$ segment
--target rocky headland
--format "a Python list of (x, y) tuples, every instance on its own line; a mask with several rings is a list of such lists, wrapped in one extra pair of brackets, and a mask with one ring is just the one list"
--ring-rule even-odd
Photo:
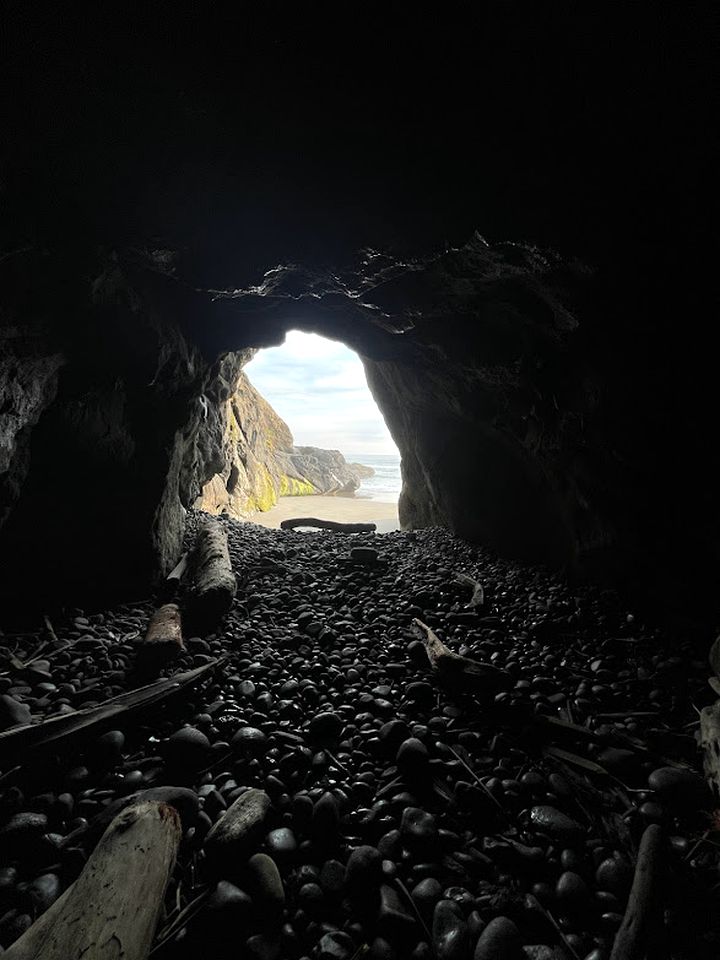
[(254, 387), (245, 373), (240, 371), (235, 390), (225, 402), (223, 442), (224, 466), (205, 484), (194, 506), (212, 514), (225, 514), (242, 520), (270, 509), (284, 496), (333, 495), (352, 495), (360, 485), (362, 479), (374, 475), (372, 468), (356, 463), (348, 463), (339, 451), (307, 446), (296, 446), (289, 427), (268, 402)]

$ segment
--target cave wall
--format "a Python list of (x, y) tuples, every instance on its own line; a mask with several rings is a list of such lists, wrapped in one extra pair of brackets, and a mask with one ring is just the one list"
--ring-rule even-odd
[(593, 11), (588, 7), (507, 5), (470, 5), (445, 16), (384, 12), (382, 21), (360, 14), (348, 27), (345, 11), (215, 9), (119, 11), (18, 8), (6, 18), (0, 62), (7, 99), (0, 152), (0, 557), (4, 596), (37, 604), (46, 592), (73, 602), (99, 590), (127, 596), (174, 560), (181, 540), (183, 514), (209, 476), (223, 471), (224, 412), (245, 350), (276, 344), (290, 326), (334, 336), (358, 351), (403, 456), (402, 516), (406, 524), (441, 523), (514, 556), (561, 564), (589, 575), (613, 576), (691, 609), (714, 604), (719, 537), (715, 322), (706, 297), (716, 163), (708, 146), (713, 31), (698, 12), (649, 4)]
[(231, 354), (208, 358), (185, 337), (178, 323), (177, 301), (157, 296), (125, 271), (115, 256), (88, 257), (88, 273), (77, 275), (77, 264), (62, 257), (20, 255), (0, 265), (6, 300), (0, 330), (3, 345), (8, 345), (0, 368), (2, 459), (0, 466), (0, 562), (4, 572), (2, 590), (5, 604), (17, 605), (129, 596), (173, 565), (181, 549), (185, 512), (207, 476), (224, 465), (219, 446), (225, 429), (222, 401), (233, 388), (245, 357)]
[[(222, 292), (193, 289), (154, 255), (106, 255), (88, 261), (88, 274), (69, 280), (72, 264), (33, 257), (3, 264), (11, 308), (3, 312), (3, 336), (10, 347), (3, 360), (1, 543), (7, 598), (127, 596), (173, 566), (181, 550), (185, 512), (211, 477), (228, 473), (228, 409), (245, 363), (256, 348), (278, 343), (291, 326), (342, 339), (361, 354), (369, 383), (402, 455), (401, 523), (407, 528), (440, 525), (509, 556), (655, 591), (672, 582), (674, 592), (708, 603), (707, 580), (717, 568), (719, 536), (714, 477), (707, 447), (701, 394), (707, 387), (678, 344), (650, 341), (641, 317), (628, 332), (628, 304), (612, 304), (603, 272), (525, 244), (490, 244), (477, 234), (464, 246), (414, 261), (377, 258), (356, 263), (341, 275), (293, 265), (272, 270), (259, 284)], [(663, 390), (670, 381), (683, 389)]]

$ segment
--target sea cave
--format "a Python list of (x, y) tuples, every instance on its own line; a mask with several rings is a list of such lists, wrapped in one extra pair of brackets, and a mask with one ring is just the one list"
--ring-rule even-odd
[[(711, 31), (698, 7), (665, 12), (647, 3), (595, 16), (586, 8), (482, 4), (427, 14), (240, 4), (231, 11), (160, 5), (144, 11), (12, 9), (2, 41), (6, 104), (0, 173), (4, 212), (0, 256), (0, 952), (9, 959), (230, 957), (269, 960), (609, 960), (715, 958), (718, 949), (720, 733), (716, 357), (704, 286), (711, 217)], [(361, 466), (298, 440), (247, 378), (254, 358), (299, 330), (354, 350), (402, 463), (396, 524), (293, 514), (293, 503), (357, 491)], [(291, 514), (276, 528), (253, 521), (284, 496)]]

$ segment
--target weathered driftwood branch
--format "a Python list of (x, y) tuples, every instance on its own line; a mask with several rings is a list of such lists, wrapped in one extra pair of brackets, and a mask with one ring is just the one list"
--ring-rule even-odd
[(195, 628), (207, 631), (212, 630), (229, 611), (236, 591), (236, 583), (229, 554), (227, 532), (217, 520), (210, 520), (203, 525), (198, 534), (192, 561), (194, 583), (188, 605), (188, 612)]
[(507, 672), (491, 665), (478, 662), (454, 653), (440, 640), (430, 627), (418, 619), (414, 619), (412, 623), (424, 633), (423, 640), (431, 667), (437, 672), (440, 680), (448, 686), (460, 690), (494, 692), (507, 689), (513, 685), (513, 679)]
[(126, 722), (129, 716), (163, 701), (201, 679), (223, 661), (219, 659), (192, 670), (161, 679), (106, 701), (99, 706), (76, 711), (72, 714), (52, 717), (38, 724), (28, 724), (0, 732), (0, 768), (6, 769), (8, 758), (32, 749), (50, 747), (55, 750), (72, 742), (77, 737), (97, 732), (97, 728), (120, 717)]
[(468, 575), (463, 573), (456, 573), (455, 577), (456, 581), (472, 588), (472, 595), (470, 600), (466, 605), (466, 609), (474, 609), (483, 606), (485, 600), (484, 589), (481, 583)]
[(165, 804), (146, 802), (127, 808), (112, 821), (76, 882), (2, 955), (10, 960), (116, 960), (144, 960), (148, 956), (182, 833), (179, 816), (173, 808)]
[(615, 938), (610, 960), (641, 960), (649, 954), (648, 947), (651, 938), (658, 936), (662, 920), (660, 892), (662, 842), (662, 832), (659, 825), (651, 824), (646, 829), (641, 839), (632, 886), (623, 921)]
[(699, 745), (704, 754), (704, 768), (705, 776), (716, 800), (720, 799), (720, 700), (702, 709), (700, 716)]
[(152, 616), (146, 633), (143, 639), (137, 642), (138, 659), (142, 666), (160, 668), (179, 654), (184, 648), (182, 635), (181, 614), (178, 606), (172, 602), (158, 608)]
[(334, 532), (347, 533), (355, 533), (376, 532), (376, 524), (372, 523), (345, 523), (315, 518), (293, 518), (281, 521), (280, 528), (284, 530), (291, 530), (300, 527), (311, 527), (329, 530)]

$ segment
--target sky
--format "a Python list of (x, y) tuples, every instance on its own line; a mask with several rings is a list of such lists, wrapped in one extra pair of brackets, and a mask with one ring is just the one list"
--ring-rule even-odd
[(358, 356), (344, 344), (313, 334), (290, 330), (283, 345), (261, 350), (244, 369), (251, 382), (289, 425), (297, 445), (308, 445), (339, 450), (345, 454), (396, 454), (397, 450), (367, 384), (363, 366)]

